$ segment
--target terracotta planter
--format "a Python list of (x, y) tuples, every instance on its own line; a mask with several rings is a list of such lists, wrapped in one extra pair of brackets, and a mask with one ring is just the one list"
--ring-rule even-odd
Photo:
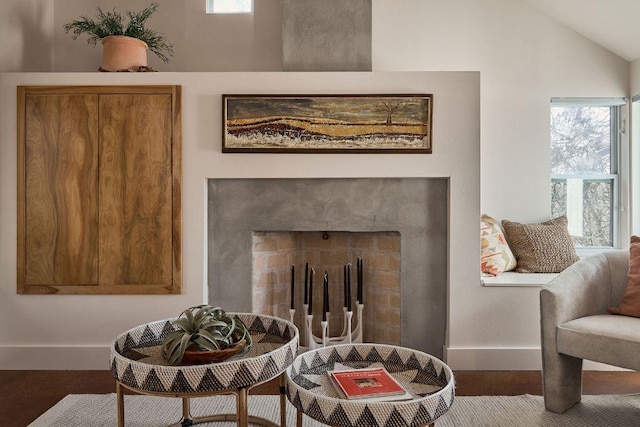
[(147, 51), (148, 47), (146, 43), (138, 39), (126, 36), (109, 36), (102, 39), (103, 47), (103, 55), (101, 69), (107, 71), (137, 71), (139, 67), (147, 67)]

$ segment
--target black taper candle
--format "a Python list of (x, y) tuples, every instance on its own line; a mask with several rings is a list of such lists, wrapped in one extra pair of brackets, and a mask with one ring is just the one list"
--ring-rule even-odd
[(306, 263), (305, 264), (305, 268), (304, 287), (304, 304), (308, 304), (308, 286), (309, 270), (309, 266), (308, 262)]
[(312, 267), (310, 270), (309, 282), (308, 295), (308, 315), (312, 315), (312, 310), (313, 304), (312, 300), (313, 294), (313, 284), (314, 270)]
[(363, 260), (360, 258), (358, 258), (357, 280), (357, 297), (360, 304), (363, 304)]
[(343, 282), (344, 298), (344, 302), (343, 307), (347, 307), (347, 265), (344, 265), (343, 272)]
[(327, 312), (329, 312), (329, 300), (328, 279), (328, 272), (329, 271), (325, 270), (323, 285), (323, 307), (322, 320), (325, 321), (327, 320)]
[(347, 266), (347, 311), (352, 311), (351, 292), (351, 266), (350, 262)]
[(294, 294), (295, 274), (295, 266), (291, 264), (291, 286), (290, 305), (290, 309), (294, 309)]

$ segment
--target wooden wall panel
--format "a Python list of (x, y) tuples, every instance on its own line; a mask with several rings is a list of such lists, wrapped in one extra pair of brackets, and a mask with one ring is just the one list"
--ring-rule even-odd
[(181, 225), (181, 91), (179, 86), (18, 86), (17, 205), (17, 292), (23, 294), (176, 294), (181, 293)]
[(154, 284), (168, 286), (172, 284), (172, 144), (172, 101), (170, 95), (110, 95), (100, 95), (100, 254), (99, 281), (102, 285), (137, 284)]
[(24, 280), (27, 285), (98, 285), (98, 222), (97, 199), (85, 195), (97, 193), (98, 140), (97, 135), (97, 95), (29, 95), (25, 103), (25, 158), (24, 181), (26, 214), (24, 225), (24, 258), (18, 261), (26, 263)]

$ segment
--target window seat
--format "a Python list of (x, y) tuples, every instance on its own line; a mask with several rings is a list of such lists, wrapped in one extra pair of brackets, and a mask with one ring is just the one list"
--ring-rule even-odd
[(504, 272), (497, 276), (493, 277), (481, 277), (481, 285), (487, 287), (541, 287), (549, 282), (559, 275), (559, 273), (528, 273)]

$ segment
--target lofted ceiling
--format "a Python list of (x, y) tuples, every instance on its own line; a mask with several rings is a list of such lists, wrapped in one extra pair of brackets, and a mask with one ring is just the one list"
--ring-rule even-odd
[(595, 42), (629, 62), (640, 58), (640, 0), (523, 0), (554, 19)]

